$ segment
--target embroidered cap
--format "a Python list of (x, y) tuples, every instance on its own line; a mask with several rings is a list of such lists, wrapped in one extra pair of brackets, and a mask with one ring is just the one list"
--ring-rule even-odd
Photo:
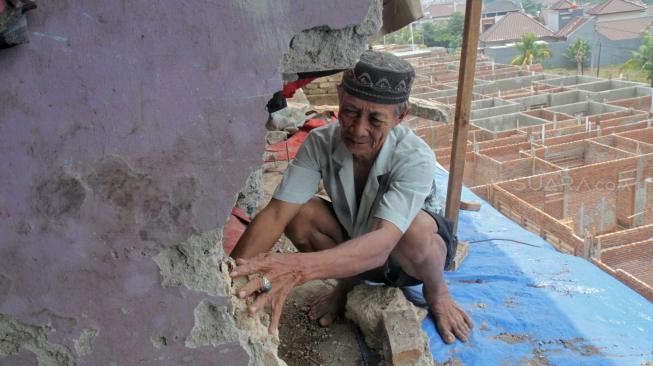
[(360, 60), (353, 69), (346, 70), (343, 74), (342, 84), (344, 91), (355, 97), (368, 101), (381, 104), (398, 104), (407, 101), (409, 96), (411, 87), (415, 76), (415, 72), (411, 64), (404, 60), (390, 53), (382, 52), (377, 52), (368, 50), (362, 54)]

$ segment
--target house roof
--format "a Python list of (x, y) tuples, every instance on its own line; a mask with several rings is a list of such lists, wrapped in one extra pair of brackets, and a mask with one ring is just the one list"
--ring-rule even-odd
[(586, 13), (590, 15), (602, 15), (616, 13), (638, 11), (646, 11), (646, 6), (631, 0), (606, 0), (606, 1), (586, 11)]
[(493, 2), (489, 3), (483, 5), (482, 14), (494, 13), (511, 12), (521, 11), (522, 9), (520, 6), (509, 0), (498, 0)]
[(653, 24), (653, 17), (645, 16), (646, 17), (632, 18), (621, 20), (598, 22), (596, 25), (596, 29), (598, 33), (611, 40), (623, 40), (627, 39), (638, 38), (642, 36), (642, 34), (647, 33)]
[(490, 28), (481, 34), (479, 38), (482, 42), (510, 42), (519, 40), (525, 33), (532, 33), (536, 35), (538, 39), (546, 37), (550, 37), (554, 36), (554, 32), (531, 17), (521, 12), (514, 12), (506, 15)]
[(568, 23), (557, 32), (556, 31), (555, 37), (565, 38), (567, 37), (586, 23), (590, 20), (590, 17), (575, 17)]
[(560, 0), (552, 5), (550, 8), (550, 9), (557, 10), (564, 10), (568, 9), (575, 8), (575, 4), (570, 1), (566, 0)]
[[(454, 6), (453, 2), (449, 2), (451, 3), (433, 4), (426, 8), (426, 13), (428, 13), (428, 17), (433, 18), (437, 18), (450, 17), (454, 12)], [(456, 12), (465, 13), (465, 3), (456, 3), (455, 10)]]

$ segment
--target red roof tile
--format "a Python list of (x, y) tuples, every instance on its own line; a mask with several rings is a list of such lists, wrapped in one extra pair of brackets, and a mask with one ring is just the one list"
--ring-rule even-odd
[(534, 33), (538, 38), (550, 37), (554, 36), (554, 32), (528, 15), (519, 12), (511, 13), (504, 16), (495, 24), (490, 28), (481, 34), (479, 38), (481, 42), (510, 42), (519, 40), (525, 33)]
[(641, 11), (645, 11), (646, 7), (643, 5), (634, 1), (626, 0), (606, 0), (606, 1), (588, 10), (586, 14), (593, 15), (603, 15), (607, 14), (624, 12)]

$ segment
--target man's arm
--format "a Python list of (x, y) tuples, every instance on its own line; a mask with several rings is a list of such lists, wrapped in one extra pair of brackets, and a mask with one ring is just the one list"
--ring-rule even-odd
[(279, 238), (288, 224), (297, 214), (302, 205), (278, 200), (273, 198), (270, 202), (254, 219), (249, 225), (237, 243), (231, 254), (232, 258), (242, 258), (247, 259), (269, 250)]
[(351, 277), (383, 265), (403, 235), (399, 228), (390, 222), (382, 219), (375, 219), (371, 232), (347, 241), (333, 248), (318, 252), (302, 253), (302, 257), (297, 259), (302, 264), (302, 277), (307, 281), (317, 279), (335, 279)]

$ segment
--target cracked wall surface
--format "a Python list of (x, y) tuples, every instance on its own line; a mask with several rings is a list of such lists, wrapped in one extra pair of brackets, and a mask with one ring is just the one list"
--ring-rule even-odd
[[(282, 72), (350, 67), (380, 22), (379, 3), (368, 0), (302, 1), (188, 1), (183, 4), (128, 0), (117, 2), (91, 0), (78, 5), (66, 0), (42, 2), (37, 10), (28, 14), (31, 43), (0, 52), (0, 197), (0, 365), (90, 365), (167, 364), (215, 364), (246, 365), (253, 362), (252, 353), (238, 342), (208, 342), (212, 345), (188, 348), (199, 304), (212, 304), (221, 309), (230, 302), (218, 286), (205, 282), (214, 274), (215, 254), (180, 250), (165, 259), (161, 253), (222, 226), (247, 178), (260, 163), (265, 141), (266, 102), (281, 86)], [(165, 265), (183, 258), (196, 258), (197, 276), (186, 276)], [(333, 9), (347, 9), (335, 17)]]

